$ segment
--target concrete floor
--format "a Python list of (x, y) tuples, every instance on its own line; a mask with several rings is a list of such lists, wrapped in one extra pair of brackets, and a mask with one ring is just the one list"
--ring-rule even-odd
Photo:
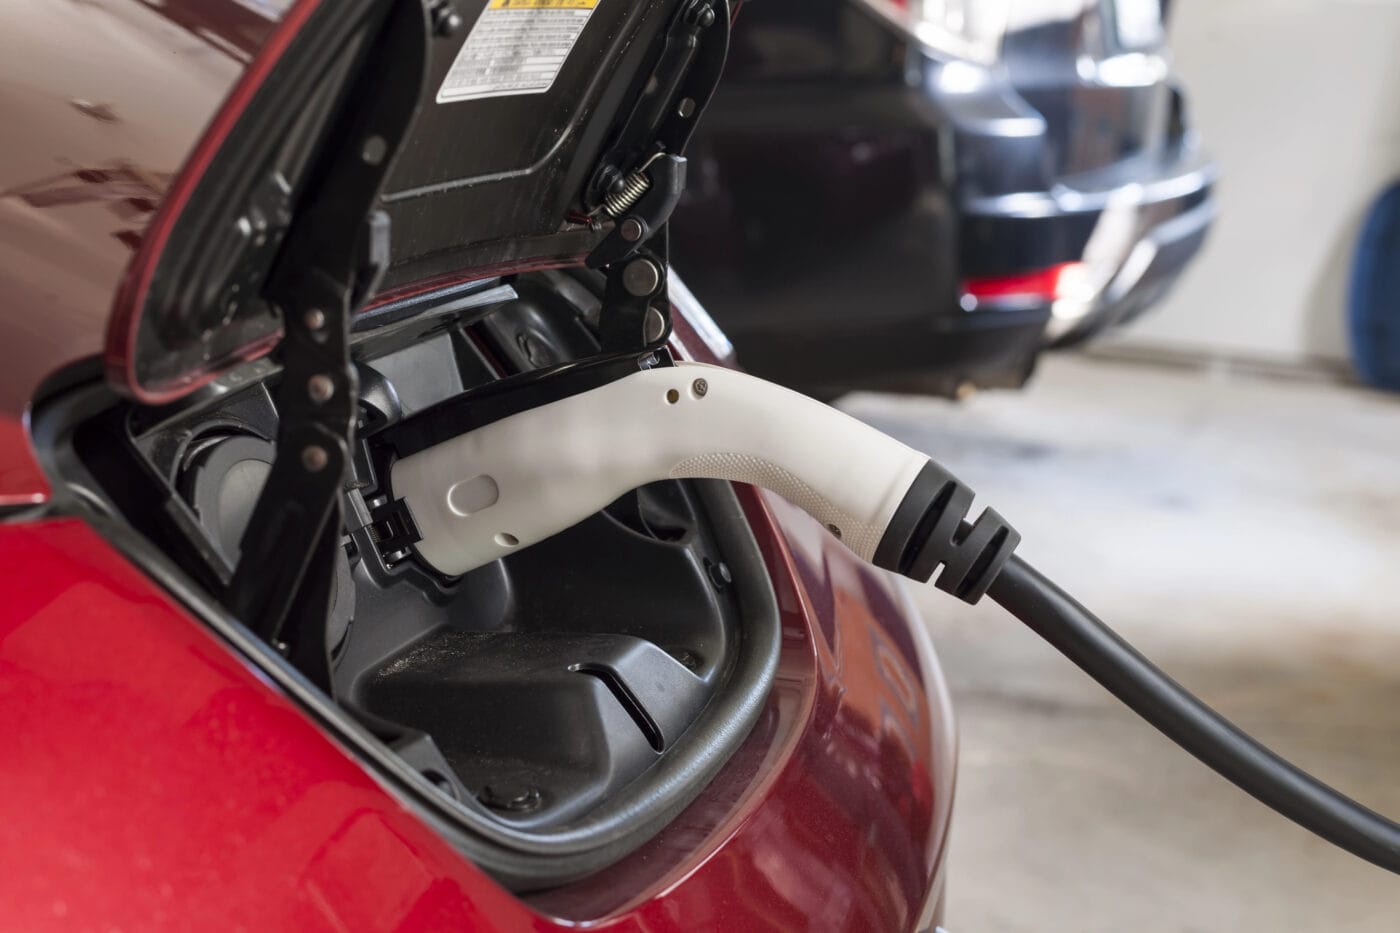
[[(1028, 392), (982, 394), (965, 403), (871, 395), (851, 396), (842, 407), (945, 462), (1023, 532), (1023, 555), (1054, 577), (1180, 681), (1280, 752), (1376, 810), (1400, 815), (1400, 399), (1334, 385), (1242, 378), (1069, 357), (1050, 358)], [(1316, 840), (1225, 783), (1140, 722), (992, 603), (969, 608), (923, 586), (916, 594), (932, 628), (958, 705), (961, 753), (947, 919), (951, 933), (1002, 931), (1400, 931), (1400, 880)]]

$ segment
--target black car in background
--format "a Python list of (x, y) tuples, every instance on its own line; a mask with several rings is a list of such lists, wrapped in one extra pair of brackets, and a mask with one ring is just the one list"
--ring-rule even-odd
[(735, 342), (746, 369), (822, 396), (860, 387), (960, 395), (971, 387), (1020, 387), (1045, 346), (1077, 342), (1139, 313), (1159, 300), (1202, 244), (1213, 215), (1213, 171), (1187, 121), (1184, 95), (1171, 74), (1164, 34), (1165, 4), (1156, 0), (749, 0), (738, 20), (726, 75), (690, 148), (689, 187), (672, 226), (674, 264)]

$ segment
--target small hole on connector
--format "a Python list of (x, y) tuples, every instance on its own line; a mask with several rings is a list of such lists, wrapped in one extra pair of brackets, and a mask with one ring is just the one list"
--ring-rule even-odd
[(672, 405), (677, 404), (680, 398), (680, 394), (678, 390), (674, 389), (667, 390), (666, 397), (667, 402)]
[(495, 541), (499, 546), (511, 548), (515, 547), (519, 545), (519, 539), (513, 534), (502, 532), (495, 535)]
[(840, 528), (833, 524), (827, 524), (826, 527), (831, 534), (839, 540), (842, 538), (842, 532)]

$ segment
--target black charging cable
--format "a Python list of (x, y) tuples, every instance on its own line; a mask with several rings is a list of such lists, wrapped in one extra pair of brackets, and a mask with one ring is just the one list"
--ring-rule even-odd
[(994, 510), (987, 509), (971, 524), (966, 519), (974, 497), (972, 490), (931, 460), (909, 489), (889, 525), (873, 562), (922, 582), (943, 568), (933, 585), (974, 605), (984, 593), (1011, 613), (1150, 724), (1216, 772), (1275, 811), (1330, 842), (1389, 871), (1400, 874), (1400, 825), (1347, 798), (1264, 747), (1176, 683), (1059, 587), (1013, 553), (1021, 538)]
[(1330, 842), (1393, 873), (1400, 873), (1400, 825), (1366, 808), (1304, 772), (1248, 736), (1166, 675), (1078, 602), (1019, 557), (1011, 556), (986, 593), (1141, 717), (1217, 773), (1275, 811)]

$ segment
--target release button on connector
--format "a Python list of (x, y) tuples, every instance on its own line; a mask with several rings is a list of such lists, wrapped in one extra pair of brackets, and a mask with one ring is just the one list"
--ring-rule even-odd
[(490, 507), (499, 500), (499, 486), (491, 476), (483, 474), (457, 483), (449, 488), (446, 499), (449, 509), (455, 514), (464, 518)]

